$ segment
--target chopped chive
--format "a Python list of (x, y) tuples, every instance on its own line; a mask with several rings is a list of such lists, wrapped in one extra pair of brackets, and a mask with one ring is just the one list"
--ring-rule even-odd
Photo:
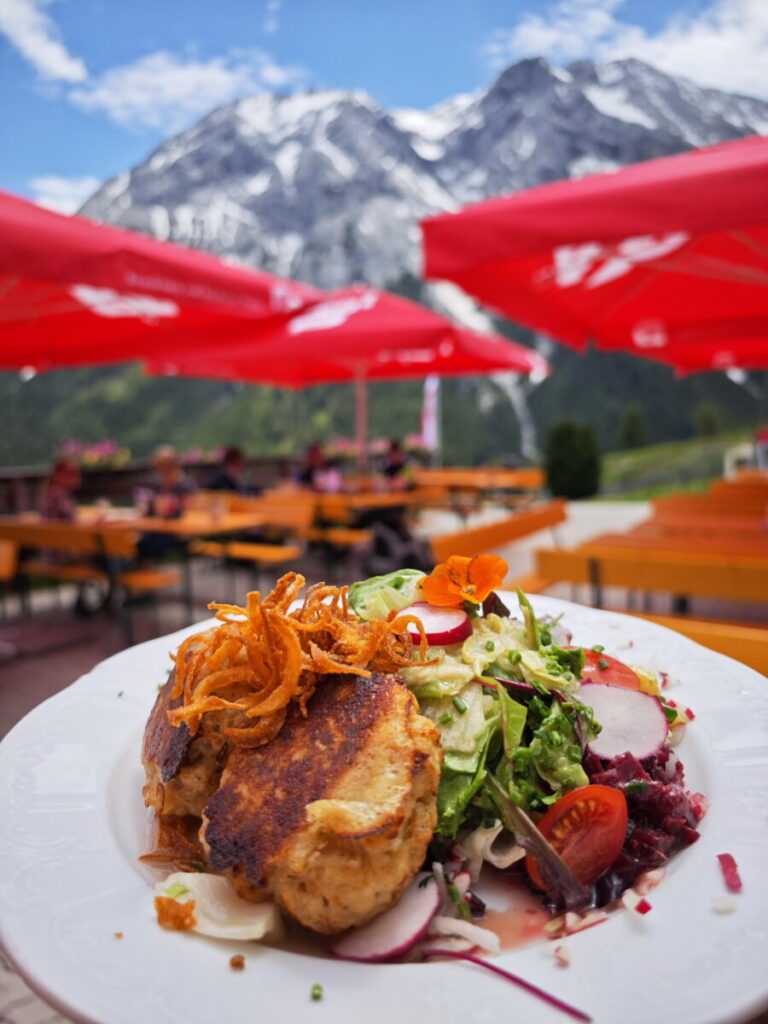
[(455, 696), (452, 701), (453, 705), (459, 714), (465, 714), (467, 710), (467, 704), (459, 696)]
[(454, 883), (447, 883), (447, 891), (449, 896), (459, 912), (460, 917), (467, 921), (471, 921), (471, 912), (468, 903), (461, 895), (457, 887)]
[(449, 712), (445, 712), (439, 716), (438, 720), (439, 724), (444, 725), (448, 725), (454, 721), (453, 715)]
[(171, 899), (175, 899), (190, 892), (189, 888), (178, 882), (176, 882), (163, 890), (165, 895)]
[(495, 650), (495, 645), (494, 641), (490, 640), (488, 640), (485, 645), (485, 647), (487, 651), (491, 651)]
[(598, 645), (591, 646), (591, 651), (595, 652), (596, 653), (602, 653), (605, 649), (603, 645)]
[(626, 784), (623, 788), (625, 794), (633, 795), (644, 792), (648, 788), (648, 783), (643, 780), (636, 780)]
[(605, 670), (609, 668), (609, 663), (603, 658), (598, 659), (598, 666), (601, 670)]
[(514, 665), (518, 664), (521, 660), (522, 656), (521, 652), (517, 650), (513, 650), (508, 653), (507, 657), (510, 664)]
[(540, 641), (541, 645), (545, 646), (549, 646), (552, 642), (551, 633), (547, 630), (542, 630), (540, 634)]
[(322, 1000), (323, 996), (323, 987), (320, 983), (316, 983), (311, 986), (310, 995), (311, 1001), (318, 1001)]

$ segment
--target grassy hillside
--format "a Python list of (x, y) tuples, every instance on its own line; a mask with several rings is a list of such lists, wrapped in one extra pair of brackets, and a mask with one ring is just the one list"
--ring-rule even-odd
[(711, 438), (700, 438), (679, 442), (669, 442), (626, 451), (610, 453), (604, 457), (601, 492), (603, 497), (618, 497), (640, 500), (675, 491), (705, 491), (712, 480), (723, 476), (723, 459), (728, 450), (751, 439), (752, 431), (728, 431)]

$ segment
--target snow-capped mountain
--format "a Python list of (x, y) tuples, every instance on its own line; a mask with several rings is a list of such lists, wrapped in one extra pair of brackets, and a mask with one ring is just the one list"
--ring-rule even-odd
[(420, 272), (418, 218), (462, 204), (547, 181), (573, 177), (748, 134), (768, 132), (768, 102), (703, 88), (632, 59), (603, 64), (582, 61), (560, 70), (539, 58), (512, 64), (484, 90), (451, 99), (429, 110), (385, 110), (365, 93), (334, 90), (310, 91), (287, 96), (262, 94), (221, 107), (158, 148), (143, 164), (103, 185), (81, 210), (88, 216), (208, 250), (243, 263), (330, 288), (361, 280), (383, 287)]

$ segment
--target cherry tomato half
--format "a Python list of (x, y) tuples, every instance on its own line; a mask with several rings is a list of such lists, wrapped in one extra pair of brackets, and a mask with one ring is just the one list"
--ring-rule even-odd
[[(601, 785), (588, 785), (571, 791), (558, 800), (545, 814), (538, 823), (539, 829), (580, 882), (591, 885), (616, 859), (625, 841), (628, 816), (625, 796), (620, 789)], [(531, 879), (539, 888), (545, 888), (534, 859), (530, 854), (526, 859), (526, 868)]]
[(619, 686), (637, 690), (641, 689), (641, 682), (637, 674), (627, 665), (619, 660), (608, 655), (584, 648), (585, 664), (582, 670), (582, 682), (592, 681), (609, 685)]

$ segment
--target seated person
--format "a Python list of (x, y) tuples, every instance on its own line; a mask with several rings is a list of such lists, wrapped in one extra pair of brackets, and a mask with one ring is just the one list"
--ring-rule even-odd
[[(153, 458), (154, 475), (151, 484), (151, 496), (148, 503), (148, 515), (168, 519), (179, 518), (185, 511), (191, 494), (197, 489), (194, 481), (183, 471), (178, 455), (173, 447), (165, 445), (157, 449)], [(138, 543), (138, 558), (140, 563), (157, 560), (170, 552), (183, 547), (183, 542), (172, 534), (158, 531), (151, 531), (143, 534)]]
[(78, 465), (72, 459), (60, 458), (54, 465), (44, 487), (39, 507), (40, 514), (43, 519), (66, 521), (75, 521), (77, 513), (77, 506), (74, 495), (80, 486), (82, 481), (81, 473)]
[(344, 481), (340, 461), (337, 459), (330, 459), (325, 462), (324, 467), (318, 470), (314, 475), (314, 488), (319, 491), (330, 494), (339, 493), (343, 491), (344, 487)]
[(406, 454), (398, 440), (394, 439), (390, 441), (388, 453), (385, 458), (381, 471), (386, 480), (388, 489), (395, 490), (407, 489), (411, 484), (408, 462)]
[(165, 518), (176, 518), (182, 515), (188, 504), (189, 497), (196, 489), (195, 483), (183, 470), (178, 455), (172, 446), (164, 445), (157, 449), (153, 458), (154, 475), (151, 484), (152, 495), (149, 514)]
[(246, 466), (246, 460), (242, 449), (236, 446), (228, 446), (224, 451), (220, 464), (208, 482), (206, 489), (214, 491), (226, 491), (238, 493), (245, 493), (247, 489), (244, 479), (244, 474)]
[[(54, 465), (43, 490), (39, 507), (41, 518), (51, 521), (74, 522), (77, 517), (77, 507), (75, 493), (81, 485), (82, 477), (78, 464), (71, 459), (61, 458)], [(76, 614), (84, 616), (93, 614), (104, 607), (110, 596), (108, 586), (96, 578), (78, 582), (74, 608)], [(52, 566), (82, 565), (84, 561), (92, 564), (94, 569), (101, 570), (104, 564), (101, 558), (66, 554), (65, 552), (41, 550), (37, 553), (41, 559)]]
[(324, 475), (329, 467), (328, 463), (319, 444), (313, 443), (307, 449), (303, 460), (295, 479), (300, 486), (313, 490), (320, 490)]

